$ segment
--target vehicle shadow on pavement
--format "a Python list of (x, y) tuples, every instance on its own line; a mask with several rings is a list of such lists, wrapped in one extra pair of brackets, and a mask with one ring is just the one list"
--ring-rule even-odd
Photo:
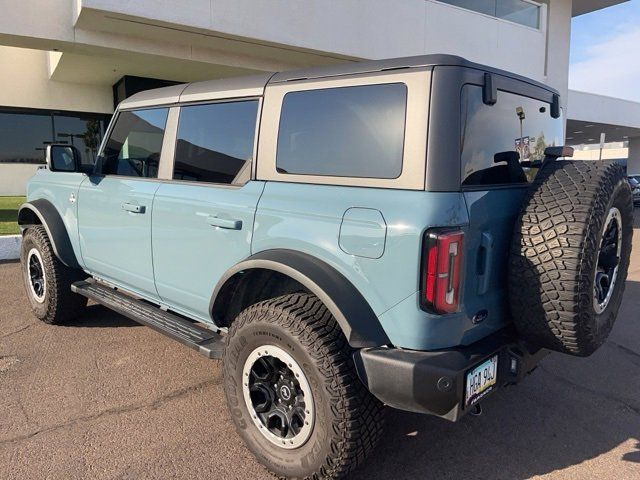
[(126, 327), (137, 327), (142, 325), (119, 314), (101, 305), (95, 304), (90, 304), (86, 309), (79, 317), (71, 321), (66, 322), (63, 326), (70, 327), (101, 328)]
[(620, 447), (619, 454), (612, 452), (607, 457), (617, 457), (632, 472), (638, 471), (638, 476), (620, 474), (619, 478), (640, 478), (640, 332), (637, 313), (640, 308), (640, 282), (628, 281), (620, 314), (611, 336), (605, 345), (589, 358), (579, 358), (555, 353), (545, 358), (539, 368), (520, 384), (500, 391), (483, 403), (484, 413), (481, 417), (466, 416), (457, 424), (442, 419), (392, 410), (388, 410), (386, 431), (378, 449), (354, 478), (365, 479), (405, 479), (414, 478), (437, 479), (526, 479), (581, 464)]

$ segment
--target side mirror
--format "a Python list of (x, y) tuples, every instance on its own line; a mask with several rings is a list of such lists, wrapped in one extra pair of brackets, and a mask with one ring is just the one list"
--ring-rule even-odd
[(51, 144), (46, 146), (46, 162), (49, 170), (61, 172), (76, 172), (80, 171), (81, 157), (79, 150), (74, 146), (59, 144)]

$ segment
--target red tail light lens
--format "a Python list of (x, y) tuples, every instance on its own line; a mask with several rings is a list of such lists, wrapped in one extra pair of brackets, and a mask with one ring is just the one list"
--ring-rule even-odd
[(424, 243), (422, 286), (421, 293), (422, 307), (428, 311), (440, 314), (455, 312), (459, 310), (459, 305), (464, 232), (458, 231), (433, 231), (426, 232)]

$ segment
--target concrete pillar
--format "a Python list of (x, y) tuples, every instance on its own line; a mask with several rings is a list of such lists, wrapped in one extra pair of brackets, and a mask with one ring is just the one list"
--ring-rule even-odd
[(567, 108), (568, 86), (568, 71), (570, 48), (570, 42), (572, 10), (572, 0), (554, 0), (547, 3), (548, 14), (546, 54), (546, 63), (545, 67), (546, 83), (559, 90), (561, 97), (561, 101), (562, 107)]
[(554, 0), (547, 3), (548, 21), (546, 35), (546, 53), (545, 71), (546, 83), (555, 88), (560, 92), (561, 98), (561, 106), (564, 110), (564, 126), (566, 131), (568, 96), (568, 80), (570, 45), (571, 24), (572, 14), (572, 0)]
[(628, 174), (640, 174), (640, 137), (633, 138), (629, 138), (629, 146), (628, 153), (627, 170)]

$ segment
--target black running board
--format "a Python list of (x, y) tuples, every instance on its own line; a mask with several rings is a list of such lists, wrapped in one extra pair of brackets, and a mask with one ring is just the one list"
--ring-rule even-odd
[(198, 351), (209, 358), (222, 358), (224, 347), (224, 339), (220, 334), (138, 299), (97, 282), (92, 279), (76, 282), (71, 286), (72, 291), (107, 307), (139, 323), (149, 327), (177, 341)]

